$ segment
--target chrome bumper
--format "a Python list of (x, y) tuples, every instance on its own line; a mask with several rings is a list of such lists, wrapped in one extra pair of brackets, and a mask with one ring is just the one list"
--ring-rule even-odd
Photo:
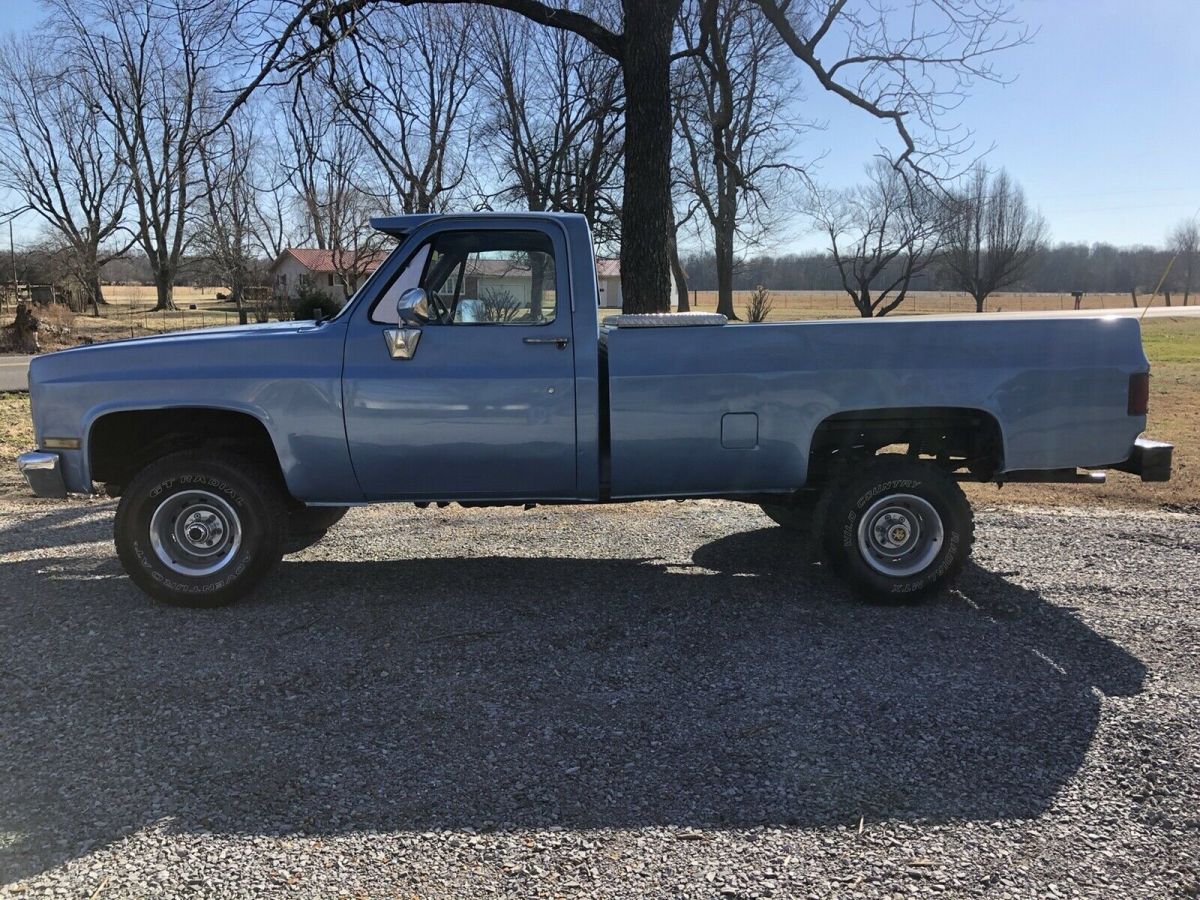
[(34, 493), (40, 497), (65, 498), (67, 493), (62, 472), (60, 457), (55, 453), (32, 451), (20, 455), (17, 460), (19, 470)]

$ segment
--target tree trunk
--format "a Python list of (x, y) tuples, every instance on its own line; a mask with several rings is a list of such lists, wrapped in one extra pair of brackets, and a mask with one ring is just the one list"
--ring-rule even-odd
[(536, 323), (541, 321), (543, 313), (544, 299), (544, 284), (546, 272), (546, 258), (541, 252), (535, 252), (530, 255), (531, 278), (530, 295), (530, 315), (531, 321)]
[(873, 311), (869, 288), (860, 288), (859, 294), (855, 297), (855, 304), (862, 318), (869, 318), (873, 317)]
[(1130, 292), (1133, 308), (1139, 308), (1137, 288), (1132, 288)]
[(738, 319), (733, 303), (733, 243), (732, 234), (718, 232), (715, 237), (715, 248), (718, 296), (716, 312), (726, 316), (730, 321)]
[(85, 281), (83, 288), (82, 307), (90, 306), (94, 316), (99, 316), (99, 311), (98, 306), (106, 303), (103, 297), (103, 291), (98, 274), (94, 274)]
[(667, 312), (670, 308), (671, 239), (673, 222), (670, 173), (672, 130), (670, 74), (670, 56), (675, 16), (682, 0), (625, 0), (625, 34), (637, 37), (625, 42), (622, 71), (625, 94), (625, 177), (620, 258), (623, 307), (625, 313)]
[(686, 274), (681, 263), (678, 252), (677, 242), (672, 234), (671, 249), (671, 265), (677, 298), (677, 312), (690, 312)]
[(973, 296), (976, 306), (976, 312), (980, 313), (984, 312), (987, 295), (985, 294), (980, 295), (975, 293)]
[(173, 300), (173, 289), (172, 280), (171, 278), (160, 275), (156, 277), (156, 293), (157, 301), (153, 311), (175, 311), (177, 308)]
[(237, 312), (239, 325), (248, 325), (248, 311), (245, 305), (246, 281), (241, 272), (235, 270), (230, 279), (230, 299), (234, 302)]
[(12, 347), (21, 352), (33, 354), (39, 352), (38, 330), (40, 322), (34, 313), (32, 304), (27, 301), (17, 301), (14, 323), (11, 327), (13, 331)]
[(1164, 293), (1165, 305), (1170, 308), (1172, 305), (1171, 293), (1169, 289), (1164, 289)]

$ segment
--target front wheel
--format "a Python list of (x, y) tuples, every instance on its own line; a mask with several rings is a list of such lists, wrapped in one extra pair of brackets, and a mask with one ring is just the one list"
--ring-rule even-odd
[(245, 596), (280, 559), (287, 514), (278, 478), (232, 454), (182, 451), (153, 462), (134, 477), (124, 489), (114, 521), (114, 537), (119, 559), (134, 583), (152, 597), (176, 606), (213, 607), (229, 604)]
[(862, 595), (869, 599), (890, 602), (913, 600), (933, 594), (953, 581), (967, 561), (975, 535), (971, 507), (956, 481), (929, 462), (883, 456), (830, 486), (822, 523), (822, 543), (836, 570)]

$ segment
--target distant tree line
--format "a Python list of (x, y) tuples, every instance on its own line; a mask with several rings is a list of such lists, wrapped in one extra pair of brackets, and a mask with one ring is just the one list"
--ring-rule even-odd
[[(1012, 291), (1110, 293), (1148, 295), (1155, 287), (1175, 253), (1173, 249), (1146, 246), (1120, 247), (1104, 243), (1088, 244), (1064, 242), (1045, 247), (1034, 259), (1026, 275), (1004, 289)], [(774, 290), (841, 291), (843, 286), (832, 254), (827, 251), (771, 255), (759, 255), (737, 259), (733, 281), (735, 291), (748, 291), (762, 285)], [(683, 259), (690, 288), (703, 291), (715, 291), (717, 282), (715, 256), (711, 253), (693, 253)], [(911, 290), (957, 291), (961, 289), (943, 263), (935, 259), (927, 268), (913, 279)], [(1161, 288), (1182, 299), (1187, 282), (1186, 268), (1177, 262)], [(902, 262), (893, 262), (880, 274), (880, 283), (898, 278), (903, 267)], [(1193, 279), (1192, 293), (1197, 287)]]

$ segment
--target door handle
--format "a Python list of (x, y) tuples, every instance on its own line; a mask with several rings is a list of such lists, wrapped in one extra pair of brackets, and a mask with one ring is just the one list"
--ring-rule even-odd
[(564, 336), (559, 336), (555, 337), (527, 337), (523, 338), (523, 342), (527, 344), (552, 344), (558, 347), (558, 349), (565, 349), (569, 343), (569, 338)]

